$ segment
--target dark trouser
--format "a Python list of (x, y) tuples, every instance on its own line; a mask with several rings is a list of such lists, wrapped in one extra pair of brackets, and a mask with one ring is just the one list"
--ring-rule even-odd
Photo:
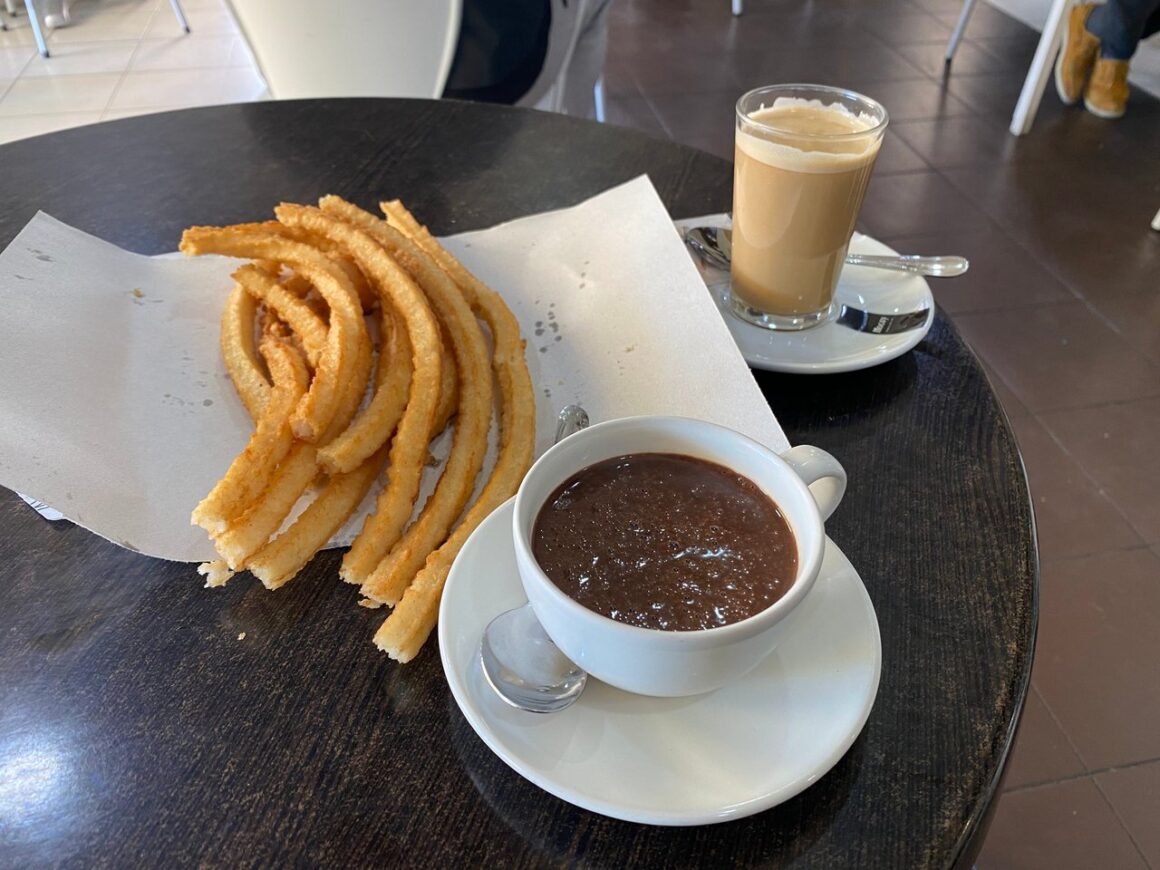
[(1100, 40), (1102, 57), (1120, 60), (1129, 60), (1135, 52), (1138, 42), (1160, 31), (1160, 0), (1110, 0), (1105, 5), (1097, 6), (1091, 13), (1086, 23), (1086, 29)]

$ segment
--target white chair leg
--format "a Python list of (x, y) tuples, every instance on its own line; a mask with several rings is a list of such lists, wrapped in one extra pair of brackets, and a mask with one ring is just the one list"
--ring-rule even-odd
[(734, 16), (738, 16), (742, 15), (743, 11), (743, 0), (732, 0), (732, 13)]
[(1160, 211), (1158, 211), (1156, 215), (1153, 219), (1151, 225), (1152, 229), (1160, 231)]
[(169, 0), (174, 13), (178, 20), (179, 25), (186, 34), (190, 33), (190, 28), (181, 6), (179, 0)]
[(596, 122), (605, 123), (604, 81), (602, 74), (597, 80), (594, 86), (594, 96), (595, 116)]
[(959, 16), (949, 41), (945, 57), (945, 64), (950, 65), (954, 55), (965, 31), (968, 22), (977, 4), (977, 0), (965, 0)]
[(39, 14), (36, 8), (33, 0), (25, 0), (25, 7), (34, 35), (35, 40), (39, 51), (42, 57), (48, 58), (50, 56), (43, 33)]
[(1053, 74), (1053, 63), (1060, 44), (1063, 28), (1071, 0), (1054, 0), (1011, 119), (1010, 132), (1016, 136), (1026, 134), (1032, 126), (1048, 80)]

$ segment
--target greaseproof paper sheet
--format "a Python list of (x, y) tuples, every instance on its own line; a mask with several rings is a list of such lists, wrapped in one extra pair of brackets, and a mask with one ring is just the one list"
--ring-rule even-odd
[[(216, 557), (204, 531), (190, 525), (190, 513), (246, 443), (253, 426), (232, 387), (219, 354), (219, 319), (238, 261), (221, 258), (148, 257), (124, 251), (40, 213), (0, 256), (0, 484), (59, 510), (65, 517), (118, 544), (155, 557), (198, 562)], [(584, 405), (593, 421), (640, 414), (673, 414), (707, 419), (736, 429), (780, 452), (789, 446), (649, 181), (643, 176), (568, 208), (445, 239), (445, 244), (468, 268), (503, 295), (521, 324), (537, 402), (537, 456), (551, 445), (557, 411), (569, 402)], [(373, 504), (373, 494), (331, 543), (348, 544)], [(424, 498), (436, 475), (425, 481)]]

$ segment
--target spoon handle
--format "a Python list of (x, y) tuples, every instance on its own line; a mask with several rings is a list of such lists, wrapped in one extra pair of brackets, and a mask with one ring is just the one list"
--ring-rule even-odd
[(952, 277), (960, 275), (967, 271), (969, 264), (965, 258), (958, 256), (927, 256), (909, 255), (889, 256), (848, 253), (844, 261), (851, 265), (860, 265), (906, 272), (931, 277)]

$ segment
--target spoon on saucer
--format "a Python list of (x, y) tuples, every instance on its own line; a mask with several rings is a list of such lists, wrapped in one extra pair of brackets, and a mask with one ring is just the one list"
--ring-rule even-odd
[[(497, 615), (485, 628), (480, 644), (480, 659), (484, 678), (500, 698), (512, 706), (529, 712), (550, 713), (563, 711), (578, 699), (586, 684), (588, 674), (564, 656), (543, 630), (529, 603)], [(559, 412), (555, 442), (587, 427), (590, 421), (585, 410), (577, 405), (568, 405)]]
[[(930, 277), (954, 277), (965, 273), (969, 267), (969, 260), (960, 256), (879, 255), (847, 253), (845, 263), (852, 265), (859, 265), (905, 272)], [(723, 270), (729, 270), (731, 262), (731, 230), (709, 226), (691, 228), (686, 231), (685, 238), (687, 245), (709, 264)]]

